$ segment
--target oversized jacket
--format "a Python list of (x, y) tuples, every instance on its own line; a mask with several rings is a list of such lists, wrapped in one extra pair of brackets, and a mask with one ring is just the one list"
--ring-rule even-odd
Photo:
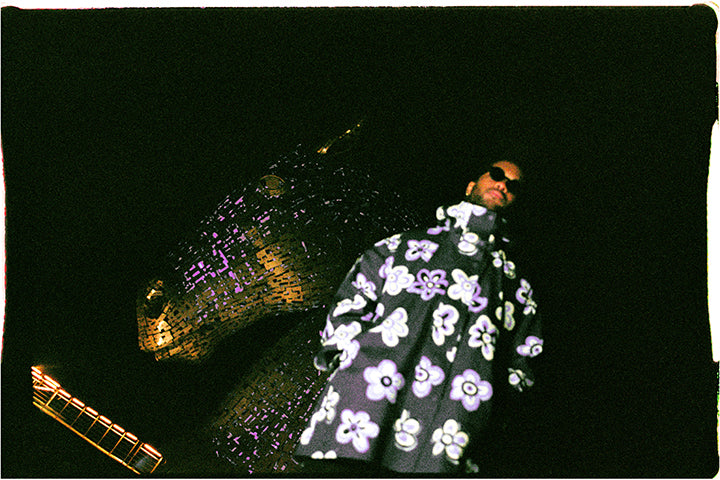
[(482, 443), (494, 399), (503, 387), (523, 392), (535, 382), (531, 364), (543, 348), (540, 320), (530, 286), (503, 251), (502, 220), (494, 211), (463, 201), (456, 205), (437, 209), (438, 226), (402, 233), (378, 242), (358, 259), (337, 292), (321, 336), (322, 349), (316, 357), (317, 368), (335, 368), (302, 435), (295, 456), (317, 458), (349, 458), (379, 462), (387, 468), (402, 473), (454, 473), (467, 459), (462, 458), (474, 441)]

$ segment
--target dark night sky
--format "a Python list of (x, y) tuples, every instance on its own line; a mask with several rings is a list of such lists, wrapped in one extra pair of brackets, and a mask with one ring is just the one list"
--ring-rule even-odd
[(479, 157), (522, 143), (530, 149), (535, 183), (521, 221), (526, 259), (546, 322), (545, 376), (538, 383), (537, 419), (528, 435), (526, 476), (632, 477), (713, 476), (717, 470), (716, 405), (717, 363), (712, 362), (707, 308), (705, 199), (711, 127), (716, 117), (714, 14), (709, 7), (674, 8), (128, 9), (65, 11), (2, 9), (2, 141), (7, 199), (7, 301), (2, 364), (2, 476), (87, 477), (129, 475), (30, 406), (30, 365), (43, 365), (70, 392), (158, 448), (174, 449), (233, 385), (236, 356), (220, 356), (203, 367), (156, 363), (136, 347), (135, 294), (167, 252), (235, 187), (258, 177), (261, 163), (291, 150), (297, 143), (320, 142), (366, 117), (373, 154), (366, 163), (423, 212), (459, 197)]

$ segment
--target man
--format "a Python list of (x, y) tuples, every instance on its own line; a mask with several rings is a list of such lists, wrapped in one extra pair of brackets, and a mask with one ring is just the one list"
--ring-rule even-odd
[(483, 442), (492, 442), (493, 438), (484, 438), (495, 398), (502, 396), (502, 388), (521, 393), (535, 383), (531, 363), (543, 347), (539, 316), (530, 285), (506, 256), (502, 213), (517, 201), (524, 176), (517, 162), (497, 161), (474, 182), (468, 183), (465, 201), (437, 210), (438, 227), (402, 233), (380, 241), (359, 258), (342, 284), (331, 307), (321, 341), (322, 347), (315, 360), (317, 368), (334, 370), (302, 435), (295, 455), (305, 463), (307, 473), (359, 474), (363, 476), (414, 473), (451, 474), (475, 467), (467, 452), (482, 451)]

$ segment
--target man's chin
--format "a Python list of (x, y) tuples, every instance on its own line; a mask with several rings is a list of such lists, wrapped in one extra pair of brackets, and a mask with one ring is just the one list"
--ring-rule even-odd
[(499, 205), (495, 202), (486, 202), (481, 198), (473, 197), (469, 197), (465, 200), (475, 205), (481, 206), (487, 208), (488, 210), (495, 211), (500, 210), (504, 207), (501, 205)]

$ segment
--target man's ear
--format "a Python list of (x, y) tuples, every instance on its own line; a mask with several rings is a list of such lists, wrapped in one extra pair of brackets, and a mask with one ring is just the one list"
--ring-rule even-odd
[(466, 189), (466, 193), (465, 194), (466, 196), (470, 195), (471, 192), (476, 184), (476, 182), (470, 181)]

